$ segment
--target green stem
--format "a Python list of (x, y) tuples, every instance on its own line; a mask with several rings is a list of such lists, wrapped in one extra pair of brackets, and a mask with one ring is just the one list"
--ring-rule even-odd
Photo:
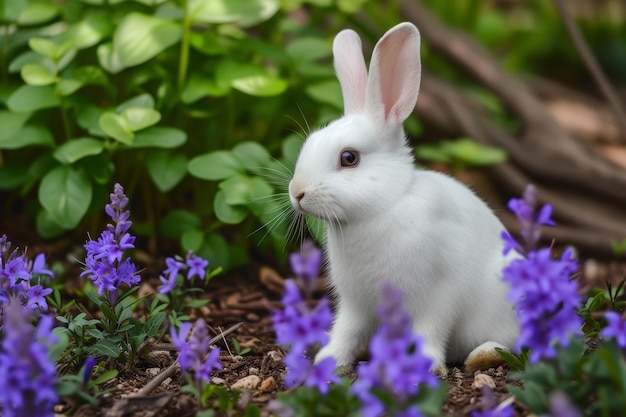
[(184, 12), (183, 23), (183, 33), (181, 43), (181, 48), (178, 73), (177, 85), (179, 97), (181, 95), (186, 81), (189, 61), (189, 40), (192, 21), (188, 9), (187, 0), (183, 0), (182, 4)]
[(2, 80), (2, 81), (5, 86), (8, 82), (8, 62), (9, 40), (9, 26), (5, 24), (3, 27), (3, 41), (1, 59), (0, 63)]

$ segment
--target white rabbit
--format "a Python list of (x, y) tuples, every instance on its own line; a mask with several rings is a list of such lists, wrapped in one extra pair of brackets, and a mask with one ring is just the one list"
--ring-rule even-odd
[(404, 292), (405, 306), (412, 315), (415, 332), (426, 339), (425, 351), (434, 361), (433, 371), (445, 375), (447, 362), (459, 363), (467, 358), (466, 366), (471, 369), (482, 368), (498, 358), (493, 346), (511, 349), (517, 338), (519, 329), (513, 307), (506, 300), (507, 285), (501, 280), (501, 272), (508, 260), (502, 255), (503, 245), (500, 235), (505, 228), (483, 201), (455, 179), (440, 173), (415, 169), (412, 152), (407, 143), (402, 124), (414, 110), (418, 94), (421, 74), (418, 30), (411, 23), (402, 23), (389, 30), (375, 46), (368, 76), (358, 35), (352, 30), (341, 31), (334, 40), (333, 51), (336, 72), (342, 88), (345, 116), (307, 137), (300, 154), (288, 189), (294, 209), (324, 219), (326, 227), (326, 247), (331, 285), (337, 298), (337, 315), (330, 333), (330, 342), (317, 354), (316, 361), (332, 356), (339, 366), (351, 368), (357, 350), (366, 346), (379, 322), (376, 313), (381, 281), (386, 280)]

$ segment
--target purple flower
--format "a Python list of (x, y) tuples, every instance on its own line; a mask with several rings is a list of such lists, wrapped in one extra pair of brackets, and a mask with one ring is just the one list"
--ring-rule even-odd
[(550, 415), (557, 417), (582, 417), (582, 412), (577, 409), (570, 401), (566, 394), (561, 391), (556, 391), (550, 395), (550, 401), (549, 399), (550, 409)]
[(166, 258), (166, 268), (163, 273), (159, 278), (162, 283), (162, 285), (158, 287), (158, 292), (162, 294), (166, 294), (170, 292), (175, 288), (177, 277), (187, 269), (187, 279), (191, 280), (195, 275), (202, 279), (206, 278), (206, 268), (210, 262), (196, 255), (191, 251), (189, 251), (184, 262), (172, 257)]
[(166, 294), (170, 292), (175, 288), (177, 275), (173, 275), (169, 274), (167, 278), (162, 275), (158, 277), (162, 284), (157, 288), (158, 292), (162, 294)]
[(0, 347), (0, 376), (0, 403), (5, 417), (39, 417), (54, 416), (53, 407), (59, 401), (54, 386), (56, 379), (56, 371), (54, 363), (48, 357), (49, 346), (57, 341), (52, 333), (52, 318), (42, 315), (36, 328), (31, 324), (32, 316), (32, 311), (25, 308), (13, 298), (3, 309), (4, 315), (4, 323), (2, 329), (2, 343)]
[(508, 299), (515, 304), (521, 330), (516, 346), (518, 350), (526, 347), (531, 349), (530, 362), (534, 363), (543, 358), (550, 358), (556, 355), (556, 343), (566, 347), (571, 336), (581, 336), (582, 319), (577, 315), (581, 300), (576, 282), (570, 279), (571, 275), (578, 270), (578, 264), (571, 249), (566, 250), (559, 260), (553, 257), (550, 248), (536, 249), (535, 246), (540, 237), (539, 225), (555, 225), (550, 218), (552, 209), (549, 205), (543, 206), (538, 212), (535, 208), (537, 203), (534, 188), (528, 185), (523, 199), (512, 199), (508, 206), (514, 211), (522, 225), (522, 235), (525, 240), (524, 250), (505, 232), (502, 236), (505, 242), (505, 255), (512, 247), (524, 256), (513, 260), (503, 270), (503, 280), (510, 285)]
[(410, 404), (410, 398), (418, 393), (421, 384), (436, 388), (438, 381), (430, 370), (432, 366), (432, 360), (424, 354), (424, 340), (419, 336), (414, 334), (412, 330), (412, 322), (409, 313), (402, 307), (403, 297), (402, 292), (392, 287), (389, 283), (385, 282), (381, 287), (381, 296), (378, 312), (381, 324), (371, 340), (369, 345), (370, 361), (359, 365), (356, 370), (358, 378), (352, 387), (353, 391), (360, 399), (362, 403), (361, 413), (366, 417), (378, 417), (382, 412), (385, 406), (378, 395), (392, 398), (401, 415), (410, 415), (421, 416), (420, 410)]
[(206, 260), (193, 254), (194, 253), (190, 252), (187, 257), (186, 264), (189, 268), (187, 276), (189, 280), (195, 276), (197, 276), (201, 279), (204, 279), (206, 275), (206, 267), (208, 266), (209, 262)]
[(93, 369), (97, 363), (97, 360), (93, 357), (89, 356), (91, 357), (87, 357), (83, 366), (83, 385), (85, 385), (86, 386), (89, 381), (90, 380), (92, 375)]
[(321, 249), (317, 248), (312, 240), (308, 239), (303, 242), (301, 247), (301, 251), (290, 254), (290, 264), (293, 271), (298, 278), (304, 282), (308, 282), (318, 277), (319, 273), (322, 256)]
[(11, 298), (18, 300), (24, 305), (31, 309), (47, 310), (47, 304), (45, 297), (53, 291), (44, 287), (38, 283), (35, 285), (31, 285), (31, 280), (33, 283), (39, 279), (36, 276), (46, 275), (50, 277), (54, 276), (53, 272), (45, 268), (45, 254), (38, 254), (33, 262), (29, 261), (26, 255), (26, 251), (22, 252), (17, 249), (9, 253), (11, 243), (7, 239), (6, 235), (0, 236), (0, 311), (3, 304), (8, 303)]
[(554, 226), (555, 224), (551, 218), (552, 212), (552, 207), (549, 203), (539, 208), (535, 188), (531, 183), (524, 190), (522, 199), (512, 198), (508, 204), (509, 209), (515, 214), (521, 225), (521, 235), (524, 241), (524, 245), (520, 245), (508, 232), (502, 232), (502, 237), (505, 242), (505, 247), (504, 254), (506, 254), (511, 250), (515, 250), (523, 254), (533, 249), (539, 241), (540, 235), (540, 226), (544, 225), (549, 226)]
[(328, 358), (317, 364), (313, 364), (312, 360), (306, 357), (305, 352), (324, 345), (328, 342), (328, 336), (326, 332), (332, 321), (332, 315), (327, 298), (322, 298), (315, 308), (310, 308), (302, 297), (294, 280), (286, 280), (285, 285), (285, 292), (282, 299), (285, 309), (273, 311), (272, 319), (277, 341), (281, 345), (290, 346), (289, 352), (285, 358), (284, 363), (288, 371), (285, 380), (286, 387), (290, 387), (301, 384), (318, 388), (322, 392), (327, 392), (329, 382), (336, 382), (340, 379), (334, 373), (336, 364), (334, 359)]
[(216, 347), (212, 349), (209, 345), (208, 328), (205, 321), (200, 318), (196, 322), (191, 336), (187, 342), (187, 337), (192, 326), (190, 322), (183, 323), (178, 333), (173, 327), (169, 330), (174, 344), (179, 354), (178, 359), (181, 369), (185, 375), (189, 376), (196, 384), (209, 383), (211, 371), (223, 369), (219, 357), (220, 349)]
[(622, 319), (621, 315), (613, 311), (609, 311), (604, 316), (608, 323), (606, 327), (602, 330), (601, 335), (605, 338), (614, 338), (621, 349), (626, 349), (626, 322)]
[(108, 224), (107, 227), (95, 241), (90, 239), (84, 246), (87, 251), (85, 262), (85, 268), (81, 276), (87, 276), (97, 286), (99, 295), (106, 293), (115, 294), (120, 286), (124, 284), (131, 287), (140, 281), (136, 266), (128, 258), (123, 259), (124, 252), (134, 248), (135, 237), (126, 232), (132, 224), (128, 219), (130, 214), (128, 210), (123, 210), (129, 202), (122, 186), (116, 183), (114, 187), (114, 192), (110, 195), (112, 203), (105, 205), (105, 212), (113, 219), (114, 225)]
[(45, 297), (46, 296), (52, 293), (52, 289), (48, 288), (45, 288), (40, 285), (35, 285), (28, 289), (27, 294), (27, 307), (33, 309), (36, 307), (43, 311), (47, 311), (48, 307)]
[(485, 385), (482, 390), (482, 411), (474, 411), (471, 413), (471, 417), (513, 417), (515, 413), (511, 402), (506, 401), (500, 404), (497, 404), (497, 398), (493, 390), (489, 386)]

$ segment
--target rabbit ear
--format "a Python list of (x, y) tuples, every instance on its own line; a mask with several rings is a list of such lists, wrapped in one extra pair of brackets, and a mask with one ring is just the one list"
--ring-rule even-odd
[(342, 31), (336, 35), (333, 44), (333, 53), (335, 70), (341, 86), (344, 105), (344, 114), (348, 114), (362, 112), (365, 107), (365, 94), (367, 82), (367, 72), (362, 50), (362, 45), (359, 36), (352, 30), (347, 29)]
[(370, 64), (370, 73), (366, 90), (365, 109), (376, 120), (400, 124), (409, 117), (415, 106), (418, 96), (421, 77), (420, 36), (417, 29), (413, 24), (406, 22), (397, 25), (388, 31), (378, 42), (375, 47)]

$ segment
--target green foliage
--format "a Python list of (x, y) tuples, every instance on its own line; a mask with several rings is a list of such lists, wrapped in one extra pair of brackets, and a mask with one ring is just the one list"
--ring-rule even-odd
[[(134, 214), (150, 223), (137, 225), (147, 233), (159, 232), (180, 240), (184, 247), (192, 247), (202, 256), (210, 255), (215, 266), (231, 267), (245, 261), (248, 243), (242, 237), (272, 220), (280, 210), (274, 196), (283, 191), (267, 177), (285, 176), (293, 159), (283, 154), (276, 161), (270, 156), (279, 153), (304, 115), (312, 122), (340, 115), (341, 97), (329, 58), (331, 51), (330, 37), (316, 24), (333, 12), (354, 13), (366, 2), (362, 0), (323, 1), (287, 0), (210, 1), (194, 0), (133, 1), (67, 0), (62, 7), (55, 0), (24, 0), (3, 6), (3, 49), (0, 53), (0, 124), (0, 190), (10, 190), (15, 197), (37, 196), (38, 204), (27, 206), (41, 236), (52, 238), (76, 228), (86, 216), (93, 216), (111, 182), (122, 179), (130, 194), (140, 192), (145, 202)], [(180, 210), (196, 213), (196, 224), (182, 232), (167, 229), (167, 218)], [(290, 12), (305, 3), (315, 3), (309, 27), (294, 21)], [(282, 247), (286, 228), (274, 225), (267, 234), (277, 247)], [(223, 238), (217, 232), (235, 223), (248, 232)], [(328, 33), (334, 33), (346, 15), (336, 14)]]
[(456, 139), (458, 140), (442, 141), (434, 145), (424, 145), (417, 147), (416, 152), (417, 157), (421, 160), (443, 162), (449, 164), (454, 168), (455, 172), (461, 172), (469, 167), (490, 165), (500, 163), (506, 161), (507, 156), (505, 152), (501, 149), (494, 147), (482, 145), (468, 138)]
[(560, 348), (557, 356), (553, 362), (541, 362), (529, 365), (522, 371), (513, 374), (514, 378), (523, 381), (524, 389), (509, 385), (508, 390), (533, 413), (540, 415), (549, 412), (550, 396), (556, 393), (564, 393), (571, 403), (580, 410), (584, 410), (584, 415), (599, 415), (614, 416), (621, 415), (626, 406), (626, 363), (624, 359), (624, 352), (613, 342), (605, 342), (594, 351), (585, 353), (585, 346), (583, 341), (574, 338), (568, 348)]
[(351, 384), (347, 378), (342, 378), (340, 383), (330, 385), (328, 393), (324, 395), (315, 388), (311, 387), (299, 387), (290, 392), (279, 392), (277, 395), (278, 402), (289, 409), (295, 415), (305, 417), (344, 417), (360, 415), (360, 403), (357, 397), (352, 394), (350, 390)]
[(239, 342), (235, 337), (231, 338), (231, 343), (233, 347), (233, 349), (236, 355), (241, 356), (242, 356), (250, 352), (252, 350), (248, 347), (244, 348), (242, 348)]
[(624, 240), (618, 241), (615, 240), (611, 241), (611, 245), (613, 252), (616, 256), (625, 256), (626, 254), (626, 239), (622, 239)]
[(100, 397), (115, 390), (116, 388), (103, 389), (102, 386), (113, 379), (117, 377), (118, 373), (116, 369), (105, 370), (105, 362), (103, 360), (95, 366), (92, 375), (97, 375), (85, 381), (85, 374), (87, 371), (84, 365), (78, 374), (72, 374), (62, 375), (59, 379), (57, 390), (58, 395), (67, 398), (71, 398), (75, 402), (72, 406), (72, 410), (76, 410), (81, 404), (88, 404), (94, 408), (98, 406)]

